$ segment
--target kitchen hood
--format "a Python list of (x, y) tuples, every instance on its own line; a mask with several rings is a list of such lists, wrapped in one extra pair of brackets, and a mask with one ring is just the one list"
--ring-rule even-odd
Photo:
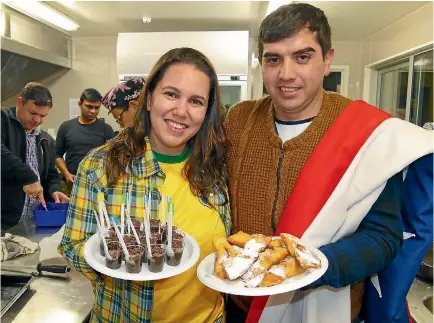
[(13, 96), (18, 95), (26, 84), (31, 81), (40, 82), (52, 75), (71, 69), (72, 65), (71, 59), (63, 56), (22, 43), (10, 38), (5, 37), (1, 37), (1, 100), (2, 102)]

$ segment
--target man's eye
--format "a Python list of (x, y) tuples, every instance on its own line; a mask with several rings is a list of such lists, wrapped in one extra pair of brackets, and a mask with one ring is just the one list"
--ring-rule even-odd
[(269, 57), (267, 60), (268, 63), (272, 65), (278, 64), (280, 61), (281, 60), (277, 57)]
[(297, 57), (297, 61), (300, 63), (307, 63), (309, 61), (310, 57), (309, 55), (301, 55)]

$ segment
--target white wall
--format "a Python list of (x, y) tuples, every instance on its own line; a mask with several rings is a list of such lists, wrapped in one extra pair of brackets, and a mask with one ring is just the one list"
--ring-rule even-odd
[(331, 65), (348, 66), (349, 68), (348, 97), (353, 100), (360, 99), (362, 94), (361, 89), (361, 68), (360, 64), (361, 58), (361, 42), (351, 41), (332, 41), (332, 46), (335, 50), (335, 55)]
[[(362, 42), (361, 65), (361, 79), (364, 79), (364, 70), (367, 65), (383, 60), (422, 45), (433, 41), (433, 3), (431, 2), (378, 32)], [(372, 83), (372, 79), (365, 83)]]
[(200, 51), (210, 59), (218, 74), (247, 74), (248, 70), (249, 35), (247, 31), (208, 31), (204, 32), (165, 32), (131, 33), (121, 33), (118, 37), (118, 44), (117, 57), (120, 74), (132, 75), (137, 74), (148, 74), (160, 56), (171, 49), (179, 47), (191, 47)]
[[(56, 132), (62, 122), (69, 119), (69, 98), (78, 98), (85, 88), (95, 88), (104, 96), (107, 91), (118, 83), (117, 75), (116, 56), (116, 49), (117, 37), (101, 37), (97, 38), (73, 38), (73, 66), (71, 70), (59, 77), (54, 77), (42, 83), (52, 92), (54, 105), (47, 118), (43, 126), (44, 129), (54, 128)], [(119, 128), (112, 117), (107, 115), (107, 109), (102, 105), (99, 117), (103, 117), (115, 130)]]

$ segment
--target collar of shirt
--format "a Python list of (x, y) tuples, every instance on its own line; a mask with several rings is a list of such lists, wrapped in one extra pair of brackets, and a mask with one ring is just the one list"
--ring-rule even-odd
[(152, 151), (151, 145), (148, 137), (145, 137), (145, 152), (141, 159), (134, 159), (132, 163), (132, 167), (127, 167), (126, 172), (128, 174), (135, 174), (141, 178), (145, 177), (145, 178), (153, 176), (158, 173), (159, 176), (165, 178), (165, 174), (162, 171), (157, 160), (156, 160)]
[(37, 136), (41, 133), (41, 129), (39, 125), (37, 128), (36, 126), (35, 130), (34, 128), (32, 132), (26, 134), (29, 135)]

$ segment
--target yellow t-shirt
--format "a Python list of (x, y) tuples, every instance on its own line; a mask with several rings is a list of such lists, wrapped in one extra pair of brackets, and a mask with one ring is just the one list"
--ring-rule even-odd
[[(154, 287), (153, 322), (158, 323), (170, 323), (174, 322), (185, 323), (195, 323), (214, 322), (224, 315), (224, 305), (223, 298), (220, 293), (209, 288), (202, 284), (197, 277), (197, 267), (202, 259), (213, 251), (212, 238), (217, 234), (225, 234), (224, 225), (217, 211), (207, 205), (202, 204), (191, 192), (189, 184), (182, 176), (182, 171), (187, 156), (165, 156), (153, 152), (166, 176), (165, 183), (159, 188), (167, 196), (171, 196), (174, 204), (173, 224), (196, 239), (200, 247), (200, 259), (191, 269), (177, 276), (162, 280), (155, 281)], [(162, 217), (162, 212), (160, 207), (160, 218)]]

